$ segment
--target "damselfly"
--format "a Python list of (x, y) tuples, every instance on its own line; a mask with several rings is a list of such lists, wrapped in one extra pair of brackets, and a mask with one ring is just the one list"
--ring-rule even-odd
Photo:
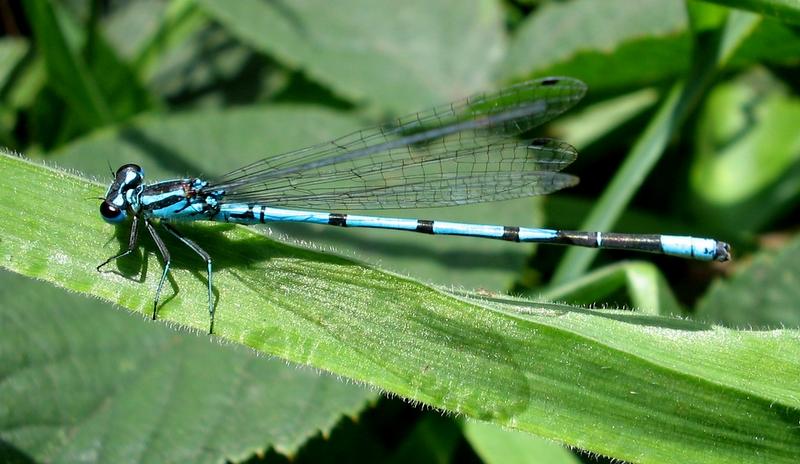
[(451, 206), (545, 194), (577, 184), (577, 178), (560, 171), (576, 159), (576, 149), (565, 143), (549, 139), (512, 139), (556, 117), (577, 103), (587, 90), (584, 84), (574, 78), (552, 77), (522, 83), (493, 93), (483, 94), (398, 119), (389, 124), (358, 131), (329, 142), (263, 159), (214, 179), (188, 178), (145, 184), (143, 169), (130, 163), (118, 169), (100, 207), (101, 216), (109, 223), (122, 223), (129, 215), (132, 219), (128, 249), (104, 261), (97, 269), (135, 250), (140, 226), (143, 222), (165, 262), (154, 300), (152, 318), (156, 318), (161, 291), (170, 267), (170, 253), (156, 231), (153, 220), (204, 259), (207, 264), (210, 330), (213, 334), (215, 306), (212, 302), (212, 259), (198, 244), (180, 234), (172, 222), (201, 220), (253, 224), (279, 221), (403, 230), (432, 234), (456, 235), (506, 240), (652, 252), (708, 261), (730, 259), (729, 244), (711, 239), (681, 236), (572, 231), (345, 214), (339, 211)]

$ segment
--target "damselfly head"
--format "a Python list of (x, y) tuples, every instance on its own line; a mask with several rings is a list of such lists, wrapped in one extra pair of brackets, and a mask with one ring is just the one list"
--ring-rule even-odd
[(144, 173), (140, 166), (133, 164), (127, 164), (120, 167), (116, 172), (114, 180), (109, 187), (105, 197), (100, 207), (100, 213), (104, 220), (109, 223), (120, 223), (126, 219), (128, 210), (131, 206), (131, 195), (136, 189), (142, 185)]

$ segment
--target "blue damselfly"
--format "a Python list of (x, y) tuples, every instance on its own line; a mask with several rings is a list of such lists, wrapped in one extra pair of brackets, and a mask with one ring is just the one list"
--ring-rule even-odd
[(358, 131), (329, 142), (266, 158), (213, 179), (187, 178), (145, 184), (143, 169), (130, 163), (118, 169), (100, 207), (101, 216), (109, 223), (122, 223), (129, 215), (132, 220), (128, 248), (98, 266), (98, 270), (110, 262), (135, 251), (140, 224), (144, 225), (155, 242), (165, 264), (154, 298), (153, 316), (155, 320), (161, 291), (170, 268), (170, 254), (152, 222), (157, 218), (163, 228), (203, 258), (207, 262), (210, 329), (213, 333), (212, 259), (200, 246), (180, 233), (171, 223), (200, 220), (255, 224), (279, 221), (404, 230), (432, 234), (460, 235), (504, 240), (644, 251), (708, 261), (730, 259), (728, 244), (711, 239), (680, 236), (573, 231), (356, 215), (337, 211), (451, 206), (546, 194), (577, 184), (577, 177), (560, 172), (577, 158), (576, 150), (566, 143), (550, 139), (519, 140), (512, 138), (548, 121), (575, 105), (583, 96), (587, 87), (574, 78), (552, 77), (526, 82), (492, 93), (483, 94), (398, 119), (388, 124)]

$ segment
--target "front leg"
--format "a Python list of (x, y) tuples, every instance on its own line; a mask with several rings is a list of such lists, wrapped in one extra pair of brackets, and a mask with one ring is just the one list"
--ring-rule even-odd
[(102, 267), (115, 260), (125, 256), (133, 252), (136, 247), (138, 239), (138, 230), (139, 218), (136, 214), (132, 218), (132, 224), (130, 232), (129, 242), (127, 250), (124, 251), (107, 259), (107, 260), (96, 267), (98, 273)]

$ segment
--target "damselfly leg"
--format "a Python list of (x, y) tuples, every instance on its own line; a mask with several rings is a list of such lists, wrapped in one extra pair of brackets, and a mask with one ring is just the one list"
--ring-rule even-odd
[[(209, 254), (196, 243), (183, 235), (173, 226), (165, 221), (161, 221), (162, 227), (168, 232), (200, 256), (206, 262), (207, 270), (208, 307), (210, 318), (209, 334), (213, 333), (215, 310), (213, 302), (212, 260)], [(164, 263), (164, 268), (156, 292), (153, 304), (152, 319), (156, 320), (161, 291), (169, 273), (171, 261), (171, 255), (166, 245), (150, 221), (144, 217), (143, 221), (149, 233), (153, 239)], [(137, 247), (140, 217), (135, 215), (132, 218), (132, 223), (128, 246), (126, 250), (109, 258), (97, 267), (98, 271), (110, 262), (123, 257), (133, 252)]]
[(147, 229), (154, 241), (161, 255), (164, 262), (164, 268), (156, 292), (153, 308), (152, 319), (155, 320), (157, 316), (157, 309), (161, 291), (169, 271), (171, 260), (170, 254), (165, 244), (152, 225), (149, 220), (145, 219), (144, 221)]
[(96, 268), (98, 272), (105, 266), (110, 263), (110, 262), (126, 256), (131, 253), (136, 249), (138, 238), (138, 223), (139, 219), (137, 216), (133, 216), (132, 220), (132, 224), (130, 232), (128, 248), (124, 251), (107, 259)]
[(213, 334), (214, 322), (214, 318), (215, 314), (212, 296), (212, 260), (209, 254), (193, 241), (184, 236), (168, 222), (162, 220), (161, 225), (170, 233), (200, 256), (207, 263), (207, 278), (208, 300), (210, 323), (209, 334)]

